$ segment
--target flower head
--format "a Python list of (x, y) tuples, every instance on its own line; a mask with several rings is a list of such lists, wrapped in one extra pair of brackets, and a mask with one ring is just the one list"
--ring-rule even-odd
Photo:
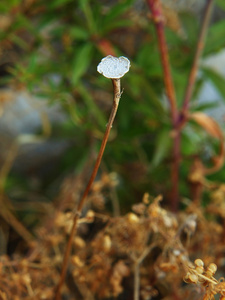
[(124, 74), (128, 72), (130, 67), (130, 62), (127, 58), (122, 56), (118, 58), (110, 55), (101, 60), (101, 61), (97, 67), (97, 71), (101, 74), (107, 78), (114, 79), (118, 79), (124, 76)]

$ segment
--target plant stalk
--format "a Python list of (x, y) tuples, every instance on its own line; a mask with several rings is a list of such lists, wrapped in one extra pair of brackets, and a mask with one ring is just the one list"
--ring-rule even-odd
[(161, 5), (160, 0), (146, 0), (149, 6), (152, 13), (153, 19), (155, 26), (158, 41), (158, 45), (160, 52), (161, 61), (163, 69), (163, 75), (165, 87), (166, 92), (170, 106), (171, 112), (171, 116), (174, 136), (173, 134), (173, 161), (171, 173), (172, 188), (171, 203), (170, 203), (172, 211), (177, 211), (178, 207), (179, 197), (179, 170), (180, 152), (180, 148), (179, 133), (177, 129), (178, 125), (178, 114), (176, 97), (175, 92), (170, 66), (169, 60), (168, 49), (165, 37), (164, 28), (164, 19)]
[(134, 266), (134, 300), (138, 300), (140, 299), (140, 295), (139, 291), (140, 287), (140, 264), (138, 263), (137, 262)]
[[(189, 106), (190, 101), (193, 94), (194, 87), (196, 79), (200, 59), (204, 48), (205, 40), (206, 35), (209, 23), (211, 13), (212, 9), (213, 0), (207, 0), (206, 4), (202, 23), (197, 44), (196, 50), (188, 81), (185, 93), (183, 104), (175, 125), (174, 149), (174, 170), (179, 170), (180, 160), (180, 152), (181, 134), (181, 130), (184, 125), (187, 121)], [(172, 174), (173, 178), (173, 183), (172, 197), (176, 197), (177, 192), (179, 187), (179, 180), (178, 171)], [(173, 202), (172, 210), (176, 211), (177, 208), (175, 203)]]
[(163, 69), (163, 75), (166, 92), (170, 106), (173, 123), (175, 123), (176, 120), (177, 110), (176, 98), (174, 86), (171, 73), (169, 60), (168, 49), (165, 37), (164, 28), (164, 19), (161, 5), (160, 0), (147, 0), (147, 2), (151, 10), (154, 23), (157, 35), (158, 43), (158, 45), (160, 52), (161, 61)]
[(172, 166), (171, 179), (172, 183), (171, 198), (171, 210), (176, 213), (179, 207), (179, 173), (181, 156), (180, 151), (181, 136), (181, 132), (178, 126), (179, 126), (179, 123), (177, 121), (174, 125), (174, 129), (173, 146), (173, 159)]
[(199, 63), (200, 58), (202, 54), (204, 48), (205, 40), (206, 35), (210, 19), (213, 4), (213, 0), (207, 0), (203, 18), (202, 25), (200, 31), (197, 45), (193, 63), (191, 69), (188, 80), (182, 108), (182, 116), (186, 119), (189, 107), (189, 105), (193, 92), (194, 86), (196, 79)]
[(68, 266), (72, 245), (73, 238), (76, 232), (78, 220), (82, 212), (83, 207), (88, 194), (91, 188), (98, 171), (104, 152), (114, 120), (117, 112), (120, 99), (121, 95), (121, 88), (120, 79), (112, 79), (114, 96), (113, 99), (113, 104), (110, 116), (102, 142), (96, 162), (92, 173), (88, 183), (85, 190), (79, 203), (73, 219), (73, 224), (64, 254), (62, 268), (59, 282), (57, 286), (55, 296), (55, 300), (61, 300), (61, 291), (65, 278)]
[(160, 0), (147, 0), (149, 6), (152, 12), (154, 22), (157, 34), (158, 42), (161, 57), (162, 67), (163, 65), (164, 80), (167, 96), (170, 104), (172, 121), (174, 131), (173, 134), (173, 164), (171, 178), (172, 184), (171, 207), (172, 211), (177, 211), (178, 207), (179, 195), (179, 175), (180, 157), (181, 129), (183, 125), (187, 122), (187, 118), (189, 106), (190, 101), (192, 96), (198, 68), (199, 62), (204, 46), (205, 39), (210, 17), (211, 12), (212, 8), (213, 0), (207, 0), (202, 24), (200, 32), (195, 55), (193, 63), (191, 69), (187, 85), (183, 103), (181, 111), (179, 112), (176, 105), (176, 99), (169, 64), (168, 51), (165, 38), (164, 32), (164, 28), (162, 10)]

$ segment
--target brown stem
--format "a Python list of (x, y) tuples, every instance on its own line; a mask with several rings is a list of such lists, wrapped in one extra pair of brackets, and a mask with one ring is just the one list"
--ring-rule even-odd
[(151, 10), (157, 34), (158, 42), (163, 70), (164, 81), (166, 92), (170, 106), (171, 110), (171, 115), (174, 133), (173, 139), (173, 163), (171, 173), (172, 189), (171, 204), (171, 208), (173, 211), (177, 211), (179, 199), (179, 189), (178, 191), (179, 183), (179, 179), (180, 145), (180, 134), (177, 128), (178, 122), (178, 115), (176, 97), (172, 77), (170, 68), (168, 50), (164, 32), (164, 20), (160, 0), (146, 0)]
[(177, 124), (175, 124), (173, 142), (173, 163), (171, 175), (172, 186), (171, 197), (171, 209), (174, 213), (175, 212), (178, 210), (179, 200), (179, 177), (180, 157), (180, 148), (181, 136), (181, 132), (178, 127), (177, 129)]
[(158, 42), (163, 70), (163, 74), (165, 87), (168, 100), (170, 104), (171, 112), (173, 122), (174, 124), (176, 120), (177, 110), (176, 99), (174, 87), (170, 68), (168, 50), (164, 32), (164, 18), (162, 13), (162, 9), (161, 5), (160, 0), (147, 0), (147, 2), (149, 6), (152, 13), (153, 19), (155, 26), (157, 34)]
[(140, 298), (140, 266), (143, 261), (147, 255), (151, 252), (154, 247), (156, 247), (157, 244), (155, 243), (153, 243), (145, 249), (139, 258), (132, 258), (134, 262), (134, 300), (139, 300)]
[(172, 120), (174, 131), (173, 154), (173, 159), (172, 178), (171, 176), (172, 184), (172, 188), (171, 207), (173, 211), (176, 211), (178, 207), (179, 195), (179, 176), (180, 154), (181, 127), (185, 124), (187, 120), (187, 116), (189, 105), (190, 100), (192, 96), (198, 68), (199, 60), (201, 56), (203, 49), (211, 11), (212, 9), (213, 0), (207, 0), (202, 25), (199, 36), (198, 42), (194, 59), (188, 81), (183, 104), (182, 109), (179, 115), (176, 105), (176, 99), (173, 85), (172, 78), (169, 66), (168, 51), (165, 39), (164, 32), (164, 28), (162, 12), (160, 0), (147, 0), (149, 6), (152, 12), (153, 18), (155, 24), (158, 40), (164, 74), (164, 78), (165, 86), (169, 102), (170, 103)]
[[(193, 62), (189, 76), (186, 89), (183, 103), (178, 122), (177, 123), (177, 136), (175, 139), (175, 148), (178, 148), (178, 144), (180, 144), (181, 134), (181, 129), (187, 121), (188, 117), (189, 104), (192, 96), (196, 79), (199, 63), (200, 58), (202, 54), (205, 42), (205, 39), (209, 23), (211, 12), (212, 10), (213, 0), (207, 0), (206, 6), (200, 31), (198, 41), (194, 58)], [(201, 186), (200, 189), (198, 187), (198, 193), (201, 192)], [(178, 155), (178, 160), (179, 158), (179, 153)], [(179, 166), (179, 162), (177, 162), (178, 164)], [(180, 145), (179, 148), (180, 150)]]
[(137, 262), (134, 266), (134, 300), (139, 300), (140, 298), (139, 292), (140, 286), (140, 264), (138, 263)]
[(67, 243), (64, 255), (61, 273), (59, 282), (57, 286), (55, 296), (55, 300), (61, 300), (61, 291), (65, 278), (69, 260), (72, 246), (72, 242), (76, 231), (77, 226), (77, 222), (81, 214), (84, 203), (96, 176), (101, 162), (102, 158), (108, 139), (112, 126), (114, 120), (116, 115), (121, 95), (120, 79), (112, 79), (114, 96), (113, 105), (109, 119), (104, 136), (102, 142), (96, 162), (92, 173), (88, 183), (81, 199), (79, 203), (75, 215), (74, 213), (73, 225), (70, 234), (69, 239)]
[(212, 9), (213, 1), (214, 0), (207, 0), (202, 24), (201, 29), (199, 35), (197, 46), (194, 59), (189, 76), (185, 94), (183, 104), (182, 111), (182, 115), (186, 118), (187, 113), (189, 106), (190, 101), (192, 96), (198, 68), (200, 58), (204, 47), (207, 30), (209, 22)]

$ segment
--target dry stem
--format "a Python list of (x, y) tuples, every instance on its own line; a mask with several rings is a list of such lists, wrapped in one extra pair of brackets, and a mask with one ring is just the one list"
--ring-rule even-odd
[(140, 298), (139, 292), (140, 286), (140, 264), (138, 263), (137, 262), (134, 266), (134, 300), (139, 300)]
[(73, 225), (70, 234), (69, 239), (67, 243), (64, 255), (61, 273), (60, 278), (58, 285), (56, 289), (55, 300), (61, 300), (61, 289), (63, 285), (65, 278), (69, 260), (72, 246), (72, 242), (76, 231), (77, 226), (77, 222), (80, 216), (87, 196), (93, 183), (100, 165), (102, 158), (108, 139), (112, 126), (114, 120), (116, 115), (121, 95), (120, 79), (112, 79), (114, 96), (113, 101), (113, 105), (109, 119), (104, 136), (102, 142), (96, 162), (92, 173), (88, 183), (81, 199), (79, 203), (73, 219)]
[(139, 300), (140, 298), (140, 266), (143, 261), (145, 258), (152, 250), (157, 244), (155, 243), (153, 243), (145, 249), (139, 258), (132, 257), (132, 258), (134, 262), (134, 300)]

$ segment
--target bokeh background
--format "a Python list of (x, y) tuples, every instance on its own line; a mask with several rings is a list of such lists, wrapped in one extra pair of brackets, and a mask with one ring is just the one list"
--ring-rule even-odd
[[(63, 191), (77, 200), (89, 177), (103, 136), (112, 103), (112, 82), (97, 73), (97, 66), (103, 57), (109, 54), (128, 57), (131, 62), (131, 70), (122, 80), (123, 92), (119, 109), (103, 159), (97, 179), (107, 173), (115, 183), (113, 192), (106, 192), (104, 200), (109, 210), (113, 210), (110, 197), (119, 200), (121, 212), (125, 212), (135, 203), (141, 200), (145, 191), (153, 196), (163, 194), (166, 206), (170, 198), (171, 134), (171, 123), (168, 104), (164, 89), (162, 71), (154, 27), (149, 9), (145, 1), (135, 0), (106, 1), (78, 0), (53, 0), (49, 1), (37, 0), (2, 0), (0, 5), (0, 182), (1, 204), (9, 207), (28, 228), (32, 228), (48, 210), (50, 204), (59, 205), (58, 196)], [(191, 104), (190, 111), (203, 111), (215, 118), (223, 130), (225, 113), (225, 4), (223, 0), (216, 0)], [(198, 38), (199, 29), (206, 1), (171, 1), (162, 1), (166, 27), (166, 36), (178, 102), (181, 105)], [(191, 198), (188, 181), (188, 175), (194, 158), (199, 156), (206, 166), (218, 151), (218, 143), (201, 128), (190, 121), (182, 131), (182, 161), (180, 171), (180, 195), (184, 198)], [(209, 178), (222, 183), (225, 179), (225, 173), (222, 169)], [(206, 192), (203, 201), (208, 200)]]

